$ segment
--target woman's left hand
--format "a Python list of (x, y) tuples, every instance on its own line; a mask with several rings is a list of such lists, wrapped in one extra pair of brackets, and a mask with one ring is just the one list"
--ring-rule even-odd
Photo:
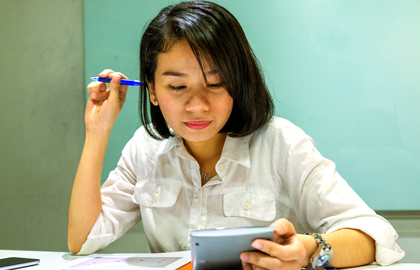
[(245, 252), (241, 253), (240, 258), (241, 258), (244, 270), (269, 269), (292, 269), (301, 270), (302, 264), (306, 257), (306, 250), (304, 246), (297, 236), (293, 225), (286, 219), (279, 219), (271, 225), (275, 230), (273, 241), (257, 239), (252, 242), (253, 247), (263, 252), (264, 253), (256, 252)]

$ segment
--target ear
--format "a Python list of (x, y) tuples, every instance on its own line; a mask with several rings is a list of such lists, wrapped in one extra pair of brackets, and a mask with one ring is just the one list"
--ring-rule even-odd
[(154, 85), (148, 82), (147, 83), (149, 94), (150, 99), (151, 103), (155, 106), (158, 106), (158, 103), (155, 93)]

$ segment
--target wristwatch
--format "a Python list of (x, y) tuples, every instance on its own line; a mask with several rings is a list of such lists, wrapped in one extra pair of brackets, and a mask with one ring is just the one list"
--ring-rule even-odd
[(321, 250), (320, 254), (316, 257), (310, 259), (310, 262), (307, 268), (303, 268), (301, 269), (312, 270), (322, 270), (326, 269), (326, 266), (331, 262), (333, 254), (332, 252), (332, 248), (330, 244), (326, 243), (325, 239), (318, 233), (305, 233), (305, 235), (312, 235), (315, 239), (317, 242), (318, 246), (321, 246)]

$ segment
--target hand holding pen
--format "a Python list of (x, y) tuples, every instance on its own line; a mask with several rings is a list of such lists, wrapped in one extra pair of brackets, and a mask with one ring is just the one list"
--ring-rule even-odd
[[(100, 73), (97, 80), (90, 83), (87, 88), (89, 95), (85, 115), (85, 119), (86, 131), (102, 132), (105, 131), (106, 133), (110, 132), (122, 108), (126, 98), (126, 94), (128, 87), (127, 85), (122, 85), (121, 80), (129, 80), (124, 74), (107, 69)], [(105, 82), (101, 82), (101, 80), (106, 80), (109, 84), (109, 89)]]

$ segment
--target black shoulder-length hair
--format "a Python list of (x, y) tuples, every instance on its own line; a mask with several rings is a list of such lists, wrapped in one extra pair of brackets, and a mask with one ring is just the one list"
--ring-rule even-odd
[(238, 21), (229, 11), (217, 4), (205, 1), (187, 1), (163, 8), (157, 16), (150, 22), (141, 39), (140, 52), (140, 80), (146, 83), (140, 88), (139, 105), (140, 119), (149, 135), (156, 139), (168, 138), (173, 136), (158, 106), (153, 106), (150, 101), (146, 78), (150, 84), (154, 84), (157, 65), (157, 57), (159, 53), (168, 52), (175, 43), (181, 40), (186, 40), (189, 44), (202, 69), (206, 81), (202, 61), (209, 63), (212, 68), (216, 69), (222, 82), (226, 87), (228, 92), (233, 99), (233, 107), (230, 117), (225, 125), (220, 131), (232, 137), (240, 137), (248, 135), (265, 125), (271, 118), (274, 112), (274, 104), (266, 85), (258, 62)]

